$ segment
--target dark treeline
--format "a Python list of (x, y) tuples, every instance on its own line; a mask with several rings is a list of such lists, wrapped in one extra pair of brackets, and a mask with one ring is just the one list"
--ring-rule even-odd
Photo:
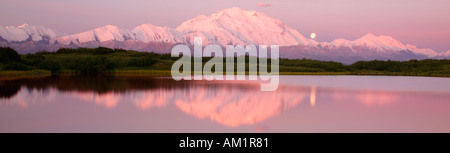
[(76, 49), (68, 48), (62, 48), (54, 52), (47, 52), (43, 51), (32, 54), (20, 55), (13, 49), (0, 47), (0, 71), (13, 70), (25, 70), (42, 69), (51, 71), (52, 73), (69, 71), (87, 73), (94, 73), (105, 72), (117, 69), (122, 69), (122, 68), (134, 70), (135, 69), (150, 69), (157, 61), (162, 60), (171, 59), (170, 55), (165, 55), (150, 53), (143, 53), (132, 51), (128, 51), (121, 49), (112, 49), (103, 47), (93, 48), (80, 48)]
[[(54, 52), (38, 52), (33, 54), (19, 55), (15, 50), (8, 47), (0, 47), (0, 71), (6, 71), (10, 70), (19, 71), (34, 70), (38, 69), (51, 71), (53, 73), (75, 72), (86, 73), (92, 73), (109, 72), (115, 70), (170, 70), (172, 65), (178, 58), (172, 57), (168, 54), (161, 54), (144, 52), (130, 51), (122, 49), (112, 49), (103, 47), (93, 48), (79, 48), (75, 49), (69, 48), (62, 48)], [(319, 72), (345, 72), (349, 74), (386, 75), (402, 75), (425, 76), (450, 76), (450, 60), (439, 60), (434, 59), (401, 61), (383, 61), (377, 60), (356, 62), (350, 65), (345, 65), (341, 63), (329, 61), (322, 61), (306, 59), (279, 59), (280, 73), (287, 72)], [(207, 62), (212, 57), (203, 57), (203, 64)], [(246, 57), (246, 66), (249, 66), (248, 57)], [(270, 60), (268, 60), (269, 68), (270, 70)], [(224, 63), (227, 60), (223, 59)]]
[(46, 77), (32, 78), (22, 78), (11, 80), (4, 80), (0, 81), (0, 98), (10, 98), (18, 93), (23, 86), (29, 89), (33, 89), (44, 90), (50, 88), (55, 88), (61, 91), (65, 91), (70, 92), (70, 91), (103, 93), (112, 92), (110, 91), (118, 92), (122, 92), (136, 90), (153, 90), (158, 89), (187, 88), (192, 84), (188, 82), (184, 81), (177, 81), (170, 79), (161, 79), (143, 76), (119, 77), (112, 75), (71, 75), (67, 76), (55, 75)]

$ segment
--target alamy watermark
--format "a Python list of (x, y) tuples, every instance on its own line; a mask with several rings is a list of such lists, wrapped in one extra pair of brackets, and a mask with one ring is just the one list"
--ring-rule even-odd
[[(278, 88), (279, 80), (279, 45), (270, 45), (270, 72), (268, 72), (268, 49), (267, 45), (259, 45), (259, 52), (255, 45), (249, 45), (245, 47), (241, 45), (226, 45), (226, 55), (225, 57), (223, 54), (222, 47), (215, 45), (211, 45), (205, 46), (203, 52), (202, 37), (194, 37), (194, 51), (191, 55), (191, 49), (186, 45), (177, 45), (172, 48), (171, 55), (173, 57), (179, 57), (181, 52), (182, 56), (172, 65), (171, 72), (172, 78), (177, 81), (182, 79), (187, 80), (202, 80), (203, 76), (207, 80), (224, 80), (224, 76), (227, 81), (228, 80), (246, 80), (246, 74), (245, 67), (246, 69), (245, 55), (248, 55), (248, 80), (258, 80), (258, 73), (259, 75), (259, 79), (269, 83), (261, 83), (261, 91), (274, 91)], [(226, 71), (225, 76), (223, 69), (223, 58), (226, 57)], [(203, 65), (202, 57), (213, 57)], [(191, 58), (194, 58), (193, 64), (194, 71), (191, 71)], [(236, 65), (237, 71), (234, 70), (235, 64), (234, 57), (237, 57)], [(182, 66), (182, 72), (179, 71)], [(258, 72), (258, 68), (259, 66), (259, 74)]]

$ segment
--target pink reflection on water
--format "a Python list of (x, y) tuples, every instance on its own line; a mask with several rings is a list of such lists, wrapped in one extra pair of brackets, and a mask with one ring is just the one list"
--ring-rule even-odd
[[(64, 94), (72, 96), (80, 101), (90, 102), (108, 109), (116, 108), (121, 104), (125, 104), (130, 103), (143, 110), (148, 110), (154, 108), (161, 108), (169, 106), (172, 104), (182, 112), (200, 119), (207, 119), (229, 127), (236, 127), (244, 125), (254, 125), (275, 116), (288, 109), (295, 107), (303, 101), (310, 101), (310, 107), (316, 107), (316, 103), (325, 102), (317, 99), (318, 91), (331, 91), (330, 95), (334, 102), (343, 102), (354, 101), (362, 103), (365, 107), (382, 106), (387, 106), (399, 100), (398, 94), (394, 92), (384, 91), (362, 90), (354, 91), (335, 89), (325, 89), (312, 86), (309, 89), (305, 87), (291, 87), (283, 86), (274, 92), (262, 92), (256, 89), (250, 88), (242, 88), (239, 84), (208, 87), (206, 84), (198, 83), (198, 85), (183, 89), (162, 89), (147, 91), (119, 92), (112, 92), (100, 93), (81, 91), (64, 92)], [(33, 89), (22, 88), (20, 92), (15, 96), (4, 101), (12, 104), (16, 104), (21, 107), (26, 108), (33, 104), (44, 101), (53, 101), (54, 97), (59, 94), (58, 90), (52, 89), (45, 91)], [(267, 128), (258, 128), (260, 130)]]
[(181, 90), (168, 90), (162, 89), (150, 91), (118, 92), (109, 92), (100, 94), (92, 92), (71, 92), (65, 93), (73, 96), (81, 101), (92, 102), (106, 108), (114, 108), (121, 104), (132, 103), (137, 107), (143, 110), (147, 110), (153, 108), (159, 108), (168, 106), (173, 103), (178, 109), (187, 114), (192, 115), (200, 119), (206, 118), (223, 125), (233, 127), (244, 125), (253, 125), (274, 116), (278, 115), (283, 111), (296, 106), (308, 95), (308, 90), (301, 88), (281, 88), (275, 92), (263, 92), (247, 87), (243, 88), (237, 85), (213, 86), (212, 88), (200, 83), (200, 85)]
[(275, 92), (263, 92), (256, 90), (251, 90), (251, 91), (235, 89), (231, 90), (224, 88), (216, 88), (215, 92), (211, 92), (202, 88), (196, 88), (185, 98), (181, 98), (176, 101), (175, 104), (181, 111), (201, 119), (207, 118), (226, 126), (235, 127), (242, 125), (252, 125), (264, 121), (270, 117), (278, 115), (283, 111), (289, 108), (294, 107), (304, 99), (307, 93), (302, 92), (296, 92), (293, 90), (280, 89)]
[(367, 107), (374, 107), (376, 106), (381, 107), (385, 107), (390, 105), (396, 102), (402, 101), (400, 95), (405, 93), (388, 91), (368, 90), (350, 90), (334, 89), (330, 91), (330, 96), (333, 100), (333, 102), (357, 102), (362, 104)]
[(92, 92), (74, 92), (68, 93), (73, 96), (83, 101), (92, 102), (98, 105), (103, 106), (106, 108), (113, 108), (117, 107), (119, 103), (127, 103), (131, 102), (135, 104), (139, 108), (143, 110), (150, 109), (154, 107), (164, 107), (168, 105), (168, 100), (175, 95), (173, 95), (173, 91), (165, 90), (159, 90), (153, 91), (143, 92), (141, 91), (130, 93), (109, 92), (100, 94)]
[[(204, 127), (212, 127), (217, 133), (224, 129), (238, 130), (249, 129), (258, 132), (378, 132), (390, 132), (394, 131), (415, 132), (448, 131), (450, 126), (448, 118), (450, 106), (447, 102), (450, 96), (449, 91), (406, 91), (371, 89), (362, 89), (331, 87), (316, 85), (284, 85), (274, 92), (261, 92), (258, 85), (232, 82), (203, 82), (199, 81), (169, 86), (141, 89), (123, 90), (119, 91), (113, 90), (101, 93), (95, 91), (77, 90), (68, 90), (61, 91), (53, 88), (39, 89), (21, 88), (16, 95), (6, 98), (0, 98), (0, 112), (9, 112), (8, 116), (31, 116), (22, 120), (11, 120), (5, 115), (1, 118), (0, 131), (10, 128), (22, 127), (31, 128), (35, 125), (46, 126), (50, 127), (65, 122), (69, 123), (77, 121), (80, 129), (96, 125), (105, 129), (110, 129), (110, 125), (123, 126), (118, 130), (130, 128), (138, 129), (145, 126), (150, 131), (167, 131), (182, 132), (192, 129), (202, 131)], [(86, 112), (84, 117), (78, 116), (80, 112)], [(57, 110), (58, 115), (47, 113)], [(101, 107), (91, 107), (92, 104)], [(63, 106), (77, 106), (65, 108)], [(17, 111), (13, 112), (15, 105)], [(98, 116), (91, 119), (90, 116)]]
[(397, 101), (398, 100), (398, 96), (394, 93), (390, 92), (374, 91), (362, 91), (357, 94), (356, 98), (366, 106), (369, 107), (371, 107), (375, 105), (380, 106), (387, 106)]
[(90, 102), (94, 102), (95, 104), (103, 106), (107, 108), (112, 108), (116, 107), (121, 96), (119, 93), (109, 92), (101, 94), (97, 94), (93, 92), (75, 92), (74, 95), (75, 96), (80, 99), (86, 101)]
[(1, 103), (0, 106), (4, 104), (9, 105), (17, 105), (23, 108), (27, 108), (37, 104), (44, 104), (54, 100), (55, 96), (59, 93), (56, 89), (51, 88), (43, 90), (34, 89), (22, 88), (18, 91), (18, 93), (17, 94), (10, 98), (0, 98)]
[(140, 94), (139, 96), (135, 96), (131, 98), (137, 107), (143, 110), (146, 110), (157, 107), (158, 108), (164, 107), (168, 106), (168, 101), (169, 103), (170, 98), (174, 96), (174, 92), (171, 90), (156, 90), (158, 91), (149, 92), (145, 92), (145, 94)]
[(316, 100), (316, 87), (314, 86), (311, 87), (310, 98), (310, 104), (313, 108), (315, 106)]

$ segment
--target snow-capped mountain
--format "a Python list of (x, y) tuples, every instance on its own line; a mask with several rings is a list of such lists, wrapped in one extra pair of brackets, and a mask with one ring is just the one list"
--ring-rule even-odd
[(134, 39), (145, 43), (152, 42), (158, 42), (175, 43), (182, 42), (179, 35), (176, 31), (171, 29), (167, 27), (161, 27), (150, 24), (142, 24), (131, 31), (132, 35)]
[(122, 29), (109, 25), (80, 33), (56, 38), (51, 42), (57, 42), (63, 44), (76, 44), (94, 41), (101, 42), (113, 40), (118, 41), (131, 40), (135, 40), (147, 43), (148, 42), (185, 43), (191, 44), (193, 37), (199, 36), (203, 37), (204, 45), (215, 44), (224, 46), (228, 44), (239, 44), (243, 45), (258, 44), (277, 44), (281, 46), (300, 45), (307, 45), (311, 44), (311, 40), (307, 39), (297, 31), (289, 27), (282, 22), (278, 20), (271, 18), (261, 12), (243, 10), (235, 7), (223, 10), (209, 16), (201, 15), (193, 19), (184, 22), (175, 29), (157, 26), (150, 24), (144, 24), (137, 27), (130, 31)]
[(352, 41), (347, 40), (343, 39), (337, 39), (331, 42), (334, 45), (338, 47), (347, 47), (358, 46), (362, 46), (370, 48), (377, 50), (394, 50), (396, 51), (401, 50), (405, 50), (406, 46), (399, 41), (389, 36), (382, 35), (378, 36), (373, 35), (375, 34), (369, 33), (356, 40)]
[(269, 17), (263, 13), (252, 11), (248, 11), (235, 7), (233, 8), (225, 9), (209, 16), (201, 15), (195, 18), (182, 23), (182, 24), (175, 29), (182, 33), (184, 40), (189, 40), (196, 36), (200, 36), (203, 37), (204, 44), (215, 44), (224, 46), (228, 44), (240, 44), (244, 45), (257, 44), (276, 44), (281, 46), (300, 45), (308, 45), (311, 43), (305, 37), (295, 30), (289, 27), (280, 21)]
[(64, 36), (53, 39), (52, 39), (51, 43), (71, 44), (71, 43), (76, 44), (85, 43), (95, 41), (101, 42), (113, 40), (118, 41), (123, 41), (132, 38), (129, 31), (120, 29), (118, 27), (111, 25), (107, 25), (102, 27), (87, 31), (71, 35)]
[(450, 50), (447, 51), (442, 53), (440, 54), (444, 56), (450, 57)]
[(79, 33), (57, 37), (53, 30), (40, 26), (31, 26), (27, 24), (16, 26), (0, 27), (0, 45), (13, 47), (21, 53), (30, 53), (42, 50), (54, 51), (63, 47), (93, 47), (102, 46), (114, 48), (120, 48), (151, 52), (168, 53), (175, 44), (182, 43), (193, 45), (193, 37), (202, 36), (204, 46), (211, 44), (224, 46), (229, 44), (238, 45), (280, 45), (280, 58), (305, 58), (336, 61), (346, 63), (351, 63), (360, 60), (372, 60), (376, 59), (381, 60), (401, 60), (435, 58), (450, 58), (450, 51), (438, 53), (430, 49), (419, 48), (413, 45), (405, 44), (390, 36), (381, 35), (367, 34), (356, 40), (337, 39), (331, 42), (318, 42), (314, 40), (306, 38), (300, 33), (279, 20), (271, 18), (263, 13), (253, 11), (249, 11), (234, 7), (234, 8), (225, 9), (209, 15), (202, 15), (186, 21), (174, 29), (167, 27), (162, 27), (151, 24), (142, 24), (131, 30), (122, 29), (112, 25), (108, 25), (91, 30)]
[(43, 27), (44, 26), (31, 26), (26, 23), (25, 24), (18, 26), (1, 26), (0, 29), (0, 40), (4, 40), (10, 42), (21, 42), (29, 40), (35, 41), (39, 41), (43, 40), (47, 41), (56, 37), (57, 36), (55, 31), (51, 29)]
[(448, 51), (440, 53), (436, 56), (436, 58), (443, 59), (450, 59), (450, 50), (448, 50)]
[(427, 49), (420, 49), (413, 45), (407, 44), (406, 45), (402, 43), (398, 40), (390, 36), (381, 35), (377, 36), (371, 33), (369, 33), (356, 40), (352, 41), (344, 39), (336, 39), (329, 44), (337, 48), (341, 47), (345, 47), (349, 48), (358, 47), (367, 48), (380, 53), (390, 52), (395, 51), (393, 52), (402, 51), (410, 51), (416, 54), (420, 54), (425, 55), (429, 57), (433, 57), (439, 54), (437, 53), (431, 49), (425, 48)]

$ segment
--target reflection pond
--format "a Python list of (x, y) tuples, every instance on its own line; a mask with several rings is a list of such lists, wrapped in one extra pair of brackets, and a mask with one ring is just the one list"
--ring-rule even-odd
[(39, 78), (9, 79), (0, 79), (0, 132), (276, 132), (419, 132), (450, 132), (450, 78), (376, 76), (280, 76), (280, 87), (274, 92), (260, 91), (260, 81), (175, 81), (169, 77), (149, 77), (94, 75), (79, 76), (55, 76)]

